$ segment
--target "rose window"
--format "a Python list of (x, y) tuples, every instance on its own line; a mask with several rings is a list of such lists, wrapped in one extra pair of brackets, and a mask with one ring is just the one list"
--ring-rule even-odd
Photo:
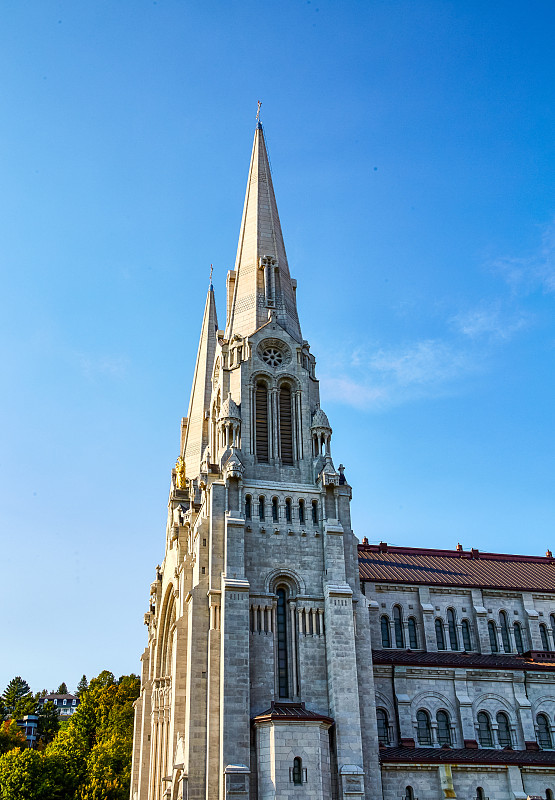
[(282, 352), (278, 348), (270, 347), (265, 349), (262, 355), (263, 361), (269, 366), (273, 367), (277, 367), (281, 365), (283, 361), (283, 356)]

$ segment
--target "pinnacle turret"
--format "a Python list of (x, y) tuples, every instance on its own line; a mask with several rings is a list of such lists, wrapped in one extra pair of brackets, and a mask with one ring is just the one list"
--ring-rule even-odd
[(295, 299), (295, 283), (291, 280), (274, 191), (262, 125), (258, 122), (255, 133), (235, 266), (228, 282), (229, 299), (226, 338), (231, 338), (234, 334), (249, 335), (267, 322), (271, 316), (298, 341), (302, 340)]

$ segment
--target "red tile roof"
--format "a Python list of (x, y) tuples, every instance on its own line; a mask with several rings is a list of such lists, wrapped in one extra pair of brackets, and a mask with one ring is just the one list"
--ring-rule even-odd
[(555, 751), (514, 750), (506, 749), (480, 749), (428, 748), (388, 747), (379, 749), (379, 756), (382, 763), (392, 762), (445, 763), (453, 764), (462, 763), (487, 764), (536, 765), (555, 766)]
[(544, 557), (486, 553), (482, 553), (477, 550), (440, 550), (390, 546), (384, 543), (377, 545), (361, 544), (358, 548), (360, 577), (363, 581), (394, 583), (504, 589), (526, 591), (555, 592), (555, 559), (551, 555)]
[(372, 657), (374, 665), (438, 666), (443, 667), (485, 669), (501, 669), (535, 671), (555, 671), (555, 654), (544, 654), (548, 657), (539, 661), (535, 658), (513, 655), (496, 655), (447, 651), (433, 652), (426, 652), (407, 650), (386, 649), (372, 650)]
[(305, 721), (324, 722), (330, 725), (334, 722), (332, 718), (317, 713), (305, 708), (305, 703), (287, 703), (271, 702), (271, 708), (253, 718), (253, 722), (262, 722), (271, 721), (290, 722)]

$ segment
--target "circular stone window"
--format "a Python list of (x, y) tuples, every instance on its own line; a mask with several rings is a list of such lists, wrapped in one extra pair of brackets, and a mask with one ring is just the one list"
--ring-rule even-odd
[(278, 349), (274, 347), (267, 347), (262, 354), (262, 359), (268, 366), (272, 367), (276, 367), (280, 366), (283, 362), (283, 353)]

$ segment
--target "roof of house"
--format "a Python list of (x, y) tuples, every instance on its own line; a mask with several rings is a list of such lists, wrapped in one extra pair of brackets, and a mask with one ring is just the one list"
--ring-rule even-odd
[(41, 700), (52, 700), (56, 699), (77, 700), (77, 696), (72, 694), (66, 693), (68, 694), (62, 694), (52, 693), (44, 696)]
[(305, 721), (316, 722), (324, 722), (328, 724), (333, 724), (333, 719), (305, 708), (305, 703), (281, 703), (272, 701), (269, 709), (253, 718), (253, 722), (265, 722), (269, 721), (290, 722), (301, 722)]
[(496, 655), (461, 652), (444, 651), (430, 652), (396, 649), (380, 649), (372, 651), (372, 658), (374, 665), (391, 665), (453, 667), (453, 668), (500, 669), (535, 671), (555, 671), (555, 653), (533, 653), (525, 656), (496, 654)]
[(476, 550), (441, 550), (390, 546), (383, 542), (377, 545), (363, 544), (358, 546), (360, 576), (362, 581), (412, 584), (503, 589), (526, 591), (555, 592), (555, 560), (549, 551), (545, 557), (487, 553)]
[(455, 764), (460, 763), (522, 765), (536, 765), (555, 766), (555, 751), (529, 750), (452, 748), (443, 747), (439, 748), (405, 747), (380, 747), (379, 756), (382, 763), (394, 762), (443, 763)]

